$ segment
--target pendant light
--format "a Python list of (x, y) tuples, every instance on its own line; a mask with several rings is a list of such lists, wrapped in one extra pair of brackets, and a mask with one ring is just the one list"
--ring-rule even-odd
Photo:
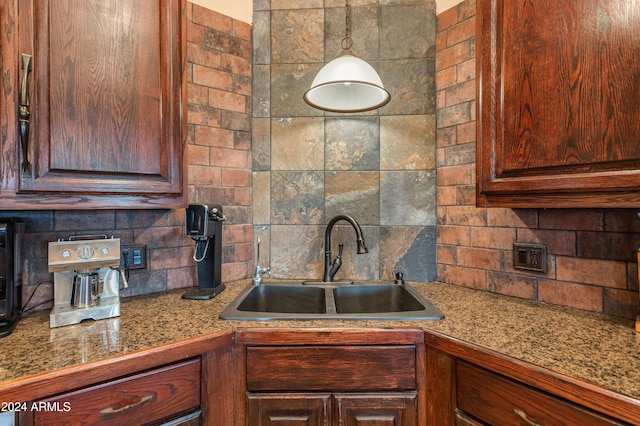
[(345, 36), (341, 42), (342, 51), (337, 58), (326, 64), (318, 73), (313, 81), (310, 89), (306, 91), (303, 97), (305, 102), (315, 108), (326, 111), (344, 113), (351, 113), (369, 111), (382, 107), (390, 101), (390, 93), (384, 89), (381, 79), (373, 67), (363, 60), (356, 57), (351, 50), (353, 43), (350, 26), (350, 11), (349, 0), (346, 0), (345, 7), (346, 25)]

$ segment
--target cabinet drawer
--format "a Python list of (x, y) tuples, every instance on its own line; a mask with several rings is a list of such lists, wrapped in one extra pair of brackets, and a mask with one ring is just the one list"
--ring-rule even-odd
[(167, 366), (147, 372), (64, 394), (37, 402), (50, 408), (45, 411), (37, 411), (34, 416), (35, 424), (111, 424), (115, 425), (130, 424), (142, 424), (172, 417), (179, 413), (196, 409), (200, 404), (200, 359), (196, 359)]
[(304, 390), (355, 391), (365, 389), (369, 391), (380, 390), (416, 390), (416, 350), (414, 345), (380, 346), (265, 346), (247, 347), (247, 389), (251, 391)]
[(557, 425), (561, 424), (590, 425), (617, 425), (621, 424), (584, 408), (552, 396), (511, 380), (463, 362), (458, 362), (456, 372), (457, 390), (457, 405), (458, 409), (488, 424), (514, 425), (530, 424), (535, 425)]

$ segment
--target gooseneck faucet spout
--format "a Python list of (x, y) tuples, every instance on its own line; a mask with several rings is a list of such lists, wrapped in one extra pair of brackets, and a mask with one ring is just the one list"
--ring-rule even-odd
[(333, 282), (333, 278), (340, 268), (342, 251), (340, 250), (339, 259), (337, 259), (332, 268), (331, 236), (331, 233), (334, 225), (339, 221), (344, 220), (351, 224), (356, 233), (357, 245), (357, 253), (360, 254), (368, 253), (368, 249), (367, 249), (360, 225), (357, 222), (354, 218), (348, 215), (337, 215), (328, 222), (325, 233), (325, 257), (323, 278), (323, 282)]

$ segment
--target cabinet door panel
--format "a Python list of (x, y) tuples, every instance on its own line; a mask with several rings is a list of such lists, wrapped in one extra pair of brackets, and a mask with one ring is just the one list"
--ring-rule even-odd
[(329, 407), (331, 394), (326, 393), (294, 393), (290, 394), (247, 394), (247, 426), (325, 426), (331, 424), (331, 415)]
[(335, 394), (335, 407), (337, 411), (338, 424), (345, 426), (416, 426), (417, 422), (417, 396), (414, 392), (407, 394)]
[(640, 205), (640, 147), (638, 143), (640, 99), (637, 94), (640, 89), (640, 62), (632, 60), (640, 54), (640, 46), (630, 42), (640, 30), (640, 3), (628, 1), (600, 2), (596, 0), (572, 0), (568, 1), (538, 0), (519, 2), (504, 0), (478, 0), (478, 17), (478, 139), (477, 160), (479, 204), (521, 207), (603, 207)]
[(124, 0), (113, 2), (98, 0), (71, 0), (67, 1), (35, 0), (31, 12), (20, 11), (22, 22), (31, 19), (33, 23), (33, 38), (22, 37), (22, 51), (33, 52), (33, 71), (29, 152), (32, 170), (20, 176), (19, 193), (40, 192), (94, 194), (147, 194), (178, 195), (182, 193), (181, 171), (183, 134), (181, 110), (183, 91), (182, 72), (183, 62), (181, 36), (181, 2), (165, 0)]
[[(87, 171), (98, 173), (120, 173), (159, 174), (160, 168), (159, 156), (152, 154), (160, 152), (161, 100), (157, 95), (161, 82), (160, 67), (160, 15), (157, 2), (109, 2), (84, 0), (66, 3), (57, 1), (49, 2), (49, 51), (54, 52), (49, 59), (49, 73), (57, 77), (49, 81), (50, 133), (50, 170)], [(47, 19), (40, 14), (39, 20)], [(139, 25), (143, 19), (146, 25)]]

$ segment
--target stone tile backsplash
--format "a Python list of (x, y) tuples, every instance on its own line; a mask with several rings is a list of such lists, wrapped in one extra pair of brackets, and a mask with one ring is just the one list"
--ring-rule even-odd
[(323, 144), (325, 153), (324, 168), (335, 171), (360, 170), (380, 170), (380, 116), (369, 117), (325, 118), (325, 139)]
[(302, 97), (320, 68), (339, 54), (345, 33), (344, 0), (273, 0), (269, 2), (254, 0), (253, 53), (253, 122), (252, 130), (254, 243), (261, 238), (261, 265), (271, 267), (273, 277), (319, 279), (323, 270), (325, 225), (334, 215), (351, 214), (362, 226), (369, 254), (356, 255), (354, 230), (344, 222), (338, 222), (333, 232), (332, 245), (335, 257), (339, 244), (344, 244), (343, 265), (335, 279), (392, 279), (395, 271), (403, 271), (407, 279), (432, 280), (436, 277), (435, 245), (436, 203), (435, 43), (436, 31), (435, 3), (431, 0), (405, 0), (391, 3), (383, 0), (351, 1), (351, 27), (354, 53), (377, 69), (392, 98), (390, 103), (379, 110), (357, 114), (326, 113), (308, 106)]
[(307, 225), (323, 223), (324, 199), (324, 175), (322, 171), (306, 170), (298, 170), (294, 171), (271, 171), (271, 223), (285, 225)]

